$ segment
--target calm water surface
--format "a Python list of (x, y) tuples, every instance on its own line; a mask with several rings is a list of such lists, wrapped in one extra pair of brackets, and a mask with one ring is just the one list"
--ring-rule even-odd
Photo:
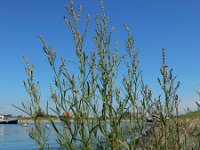
[[(34, 150), (38, 149), (36, 144), (35, 143), (28, 135), (26, 131), (26, 128), (23, 128), (21, 125), (17, 124), (7, 124), (5, 125), (0, 125), (0, 150)], [(53, 140), (53, 136), (51, 137), (50, 138), (50, 142), (53, 147), (57, 145), (56, 143), (57, 142)]]
[[(38, 149), (36, 144), (29, 136), (26, 130), (27, 128), (20, 126), (22, 125), (16, 124), (11, 124), (1, 125), (0, 123), (0, 150), (34, 150)], [(50, 124), (49, 126), (49, 134), (50, 132), (49, 139), (49, 143), (52, 150), (52, 148), (57, 149), (58, 147), (58, 145), (56, 141), (55, 140), (55, 136), (56, 135), (52, 134), (56, 132), (52, 132), (53, 130)], [(123, 128), (126, 128), (126, 124), (128, 123), (124, 123)], [(28, 123), (28, 128), (29, 128), (33, 125), (29, 124)], [(59, 125), (58, 123), (57, 127), (61, 126), (61, 124)], [(151, 125), (150, 123), (149, 125)]]

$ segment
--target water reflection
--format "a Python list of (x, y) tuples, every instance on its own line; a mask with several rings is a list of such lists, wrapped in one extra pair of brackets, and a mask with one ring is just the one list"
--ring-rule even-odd
[(0, 125), (0, 136), (4, 136), (4, 131), (5, 125)]

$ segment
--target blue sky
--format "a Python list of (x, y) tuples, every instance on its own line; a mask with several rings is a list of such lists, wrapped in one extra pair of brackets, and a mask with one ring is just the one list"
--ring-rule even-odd
[[(166, 1), (162, 0), (123, 0), (108, 1), (104, 0), (105, 9), (107, 14), (110, 18), (110, 26), (115, 26), (115, 31), (113, 35), (113, 40), (119, 39), (119, 49), (122, 54), (124, 42), (127, 36), (123, 26), (124, 23), (128, 24), (135, 39), (136, 45), (139, 49), (140, 68), (143, 73), (145, 83), (151, 87), (155, 95), (158, 96), (159, 87), (157, 81), (159, 75), (159, 69), (161, 65), (161, 50), (165, 47), (167, 54), (167, 61), (170, 67), (172, 67), (181, 84), (179, 91), (181, 102), (180, 107), (182, 111), (186, 106), (196, 110), (195, 101), (200, 100), (198, 96), (195, 92), (200, 84), (200, 72), (199, 68), (200, 48), (200, 0), (195, 0), (191, 1), (185, 0), (170, 0)], [(52, 80), (53, 76), (42, 49), (42, 44), (38, 37), (39, 35), (43, 35), (47, 42), (52, 48), (57, 50), (59, 56), (64, 56), (66, 60), (73, 60), (75, 57), (73, 50), (73, 43), (71, 35), (63, 19), (67, 14), (64, 6), (69, 2), (66, 0), (36, 0), (32, 1), (22, 0), (15, 1), (11, 0), (0, 0), (0, 66), (1, 70), (0, 77), (0, 109), (7, 113), (20, 114), (21, 112), (12, 107), (11, 103), (20, 106), (21, 100), (28, 100), (22, 81), (26, 79), (24, 68), (25, 64), (21, 55), (25, 55), (29, 61), (35, 65), (35, 75), (37, 80), (40, 80), (42, 101), (46, 102), (49, 98), (49, 84)], [(99, 0), (75, 0), (75, 4), (83, 4), (83, 17), (80, 26), (84, 26), (86, 13), (91, 14), (91, 20), (90, 31), (88, 34), (86, 44), (86, 52), (92, 50), (90, 44), (94, 29), (94, 20), (95, 14), (100, 12)]]

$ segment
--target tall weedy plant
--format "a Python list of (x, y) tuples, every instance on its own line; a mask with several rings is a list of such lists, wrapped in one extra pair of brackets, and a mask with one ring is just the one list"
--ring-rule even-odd
[[(46, 55), (48, 62), (54, 73), (53, 82), (50, 87), (51, 98), (55, 105), (55, 108), (49, 107), (46, 109), (55, 113), (61, 125), (60, 127), (54, 122), (54, 118), (48, 117), (54, 131), (55, 137), (59, 148), (64, 149), (82, 149), (86, 150), (91, 149), (135, 149), (139, 148), (148, 149), (180, 149), (179, 129), (178, 127), (179, 123), (177, 118), (178, 112), (178, 98), (176, 93), (179, 83), (175, 86), (175, 77), (172, 76), (172, 70), (168, 73), (165, 58), (165, 52), (163, 49), (163, 64), (161, 68), (161, 78), (157, 78), (164, 93), (164, 100), (160, 101), (161, 97), (157, 100), (153, 101), (151, 89), (143, 82), (139, 68), (138, 49), (134, 50), (134, 39), (127, 25), (124, 25), (128, 37), (125, 43), (125, 55), (119, 55), (117, 49), (111, 47), (113, 29), (109, 29), (109, 20), (105, 13), (104, 7), (102, 1), (100, 1), (102, 13), (97, 15), (95, 19), (96, 23), (96, 28), (93, 40), (96, 49), (88, 55), (84, 47), (85, 39), (89, 28), (90, 20), (90, 15), (87, 15), (86, 25), (82, 34), (79, 25), (82, 10), (82, 6), (79, 7), (77, 12), (72, 0), (70, 2), (66, 7), (68, 15), (64, 19), (73, 37), (75, 47), (74, 51), (76, 55), (77, 63), (77, 74), (72, 74), (68, 69), (64, 58), (61, 57), (59, 66), (57, 66), (57, 55), (56, 51), (50, 48), (42, 36), (40, 38), (43, 44), (43, 50)], [(23, 102), (20, 109), (34, 120), (34, 126), (29, 133), (30, 137), (34, 139), (40, 149), (51, 149), (48, 139), (47, 128), (42, 126), (41, 119), (38, 118), (38, 114), (42, 112), (40, 105), (39, 85), (33, 82), (33, 67), (25, 60), (27, 64), (26, 71), (28, 75), (28, 80), (24, 84), (31, 99), (26, 106)], [(152, 119), (153, 122), (159, 122), (160, 126), (158, 127), (151, 126), (151, 128), (148, 136), (144, 136), (146, 127), (146, 116), (157, 115), (157, 120)], [(120, 69), (120, 65), (124, 65), (127, 71), (120, 74), (117, 70)], [(73, 112), (73, 119), (68, 115), (62, 115), (66, 112)], [(170, 143), (174, 142), (174, 148)], [(120, 76), (124, 77), (120, 81)]]
[(44, 114), (40, 105), (40, 96), (39, 85), (39, 81), (34, 81), (34, 66), (30, 64), (24, 56), (23, 55), (24, 60), (26, 63), (26, 65), (25, 70), (28, 77), (26, 81), (23, 82), (27, 93), (30, 99), (29, 101), (23, 102), (22, 103), (22, 108), (20, 108), (14, 105), (13, 106), (19, 109), (29, 116), (29, 117), (33, 119), (34, 124), (33, 127), (27, 129), (27, 131), (30, 137), (35, 141), (38, 146), (39, 149), (47, 149), (51, 148), (49, 146), (48, 139), (49, 133), (46, 131), (48, 130), (47, 126), (42, 125), (40, 117), (44, 115)]
[(152, 146), (156, 148), (157, 149), (181, 149), (181, 145), (179, 129), (179, 121), (178, 116), (179, 118), (178, 109), (178, 96), (176, 93), (178, 88), (180, 84), (180, 82), (175, 83), (176, 77), (177, 76), (173, 76), (172, 69), (168, 70), (168, 66), (166, 62), (166, 53), (164, 48), (162, 51), (162, 56), (163, 60), (162, 61), (162, 65), (160, 69), (161, 77), (158, 78), (158, 82), (163, 92), (155, 102), (154, 108), (153, 106), (154, 111), (153, 111), (157, 116), (156, 120), (160, 121), (160, 125), (161, 126), (152, 128), (152, 136), (153, 138), (151, 140), (153, 144)]

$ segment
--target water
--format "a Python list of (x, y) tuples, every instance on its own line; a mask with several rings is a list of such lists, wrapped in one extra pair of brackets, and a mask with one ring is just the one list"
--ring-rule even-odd
[[(28, 127), (26, 128), (18, 124), (7, 124), (5, 125), (0, 125), (0, 150), (6, 149), (7, 150), (34, 150), (38, 149), (36, 144), (29, 136), (26, 130), (26, 129), (31, 127), (34, 124), (28, 124)], [(53, 146), (56, 150), (57, 148), (55, 147), (59, 147), (56, 141), (55, 140), (55, 132), (52, 132), (53, 130), (52, 126), (50, 124), (48, 125), (49, 129), (48, 132), (52, 134), (49, 135), (49, 139), (48, 144), (49, 142), (51, 149)], [(122, 124), (124, 132), (126, 132), (127, 127), (127, 123), (124, 123)], [(61, 124), (57, 124), (56, 126), (61, 127)], [(98, 135), (101, 135), (100, 131), (99, 133), (98, 131)], [(152, 123), (148, 124), (151, 125), (151, 124)], [(132, 124), (131, 127), (133, 124), (132, 122)]]
[[(23, 128), (21, 125), (17, 124), (7, 124), (5, 125), (0, 125), (0, 150), (5, 150), (3, 149), (10, 150), (34, 150), (38, 149), (36, 143), (31, 139), (26, 131), (26, 128)], [(53, 136), (50, 136), (50, 142), (49, 142), (51, 146), (56, 147), (57, 145), (56, 141), (53, 138)]]
[(29, 149), (37, 149), (37, 147), (35, 143), (29, 137), (24, 128), (23, 129), (20, 125), (12, 124), (9, 124), (5, 125), (0, 125), (0, 149), (4, 149), (11, 150), (13, 149), (18, 150), (24, 150), (28, 148)]

